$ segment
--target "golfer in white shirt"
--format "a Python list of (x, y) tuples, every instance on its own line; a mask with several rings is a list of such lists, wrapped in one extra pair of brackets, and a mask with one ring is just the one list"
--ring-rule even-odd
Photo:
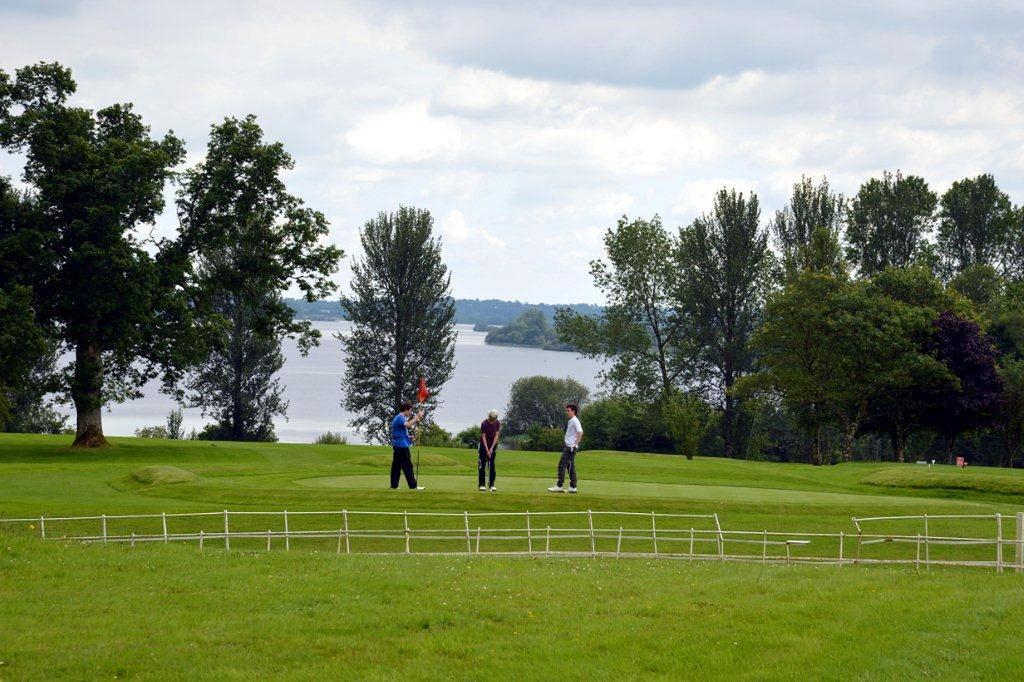
[(578, 448), (583, 436), (583, 430), (577, 415), (579, 406), (573, 402), (565, 406), (568, 421), (564, 439), (564, 448), (559, 462), (557, 484), (547, 489), (551, 492), (565, 492), (563, 486), (566, 469), (568, 470), (570, 482), (568, 493), (577, 493), (577, 474), (575, 466), (575, 458)]

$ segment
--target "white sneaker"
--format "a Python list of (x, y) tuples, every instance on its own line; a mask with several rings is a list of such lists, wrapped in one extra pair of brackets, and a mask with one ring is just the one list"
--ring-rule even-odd
[(490, 489), (491, 492), (495, 492), (496, 491), (496, 487), (495, 486), (491, 486)]
[(560, 486), (556, 485), (548, 488), (548, 491), (551, 492), (557, 493), (561, 492), (565, 492), (563, 488)]
[(417, 485), (416, 490), (424, 490), (425, 488), (425, 486), (418, 486)]
[(577, 493), (578, 492), (576, 487), (569, 487), (568, 489), (568, 493), (573, 494)]
[(486, 487), (484, 486), (479, 486), (479, 491), (486, 491)]

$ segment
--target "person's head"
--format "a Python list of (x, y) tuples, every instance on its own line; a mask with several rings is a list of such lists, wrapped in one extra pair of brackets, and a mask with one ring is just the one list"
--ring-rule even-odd
[(408, 402), (403, 402), (400, 406), (399, 411), (407, 416), (412, 410), (412, 404)]
[(574, 403), (570, 403), (565, 405), (566, 412), (568, 417), (571, 418), (577, 415), (578, 411), (578, 405)]
[(498, 417), (498, 411), (493, 409), (488, 412), (487, 419), (490, 421), (495, 421)]

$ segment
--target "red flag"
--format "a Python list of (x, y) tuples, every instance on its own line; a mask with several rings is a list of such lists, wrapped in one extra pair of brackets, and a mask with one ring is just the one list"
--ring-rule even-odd
[(419, 377), (418, 402), (422, 403), (426, 401), (429, 396), (429, 391), (424, 377)]

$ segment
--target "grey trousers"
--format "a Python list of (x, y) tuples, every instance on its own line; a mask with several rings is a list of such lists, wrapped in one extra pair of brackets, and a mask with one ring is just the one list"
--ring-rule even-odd
[(575, 458), (577, 451), (576, 447), (565, 446), (562, 453), (558, 466), (558, 476), (557, 485), (560, 487), (564, 484), (566, 468), (568, 470), (570, 483), (570, 487), (576, 488), (577, 484), (577, 474), (575, 464)]

